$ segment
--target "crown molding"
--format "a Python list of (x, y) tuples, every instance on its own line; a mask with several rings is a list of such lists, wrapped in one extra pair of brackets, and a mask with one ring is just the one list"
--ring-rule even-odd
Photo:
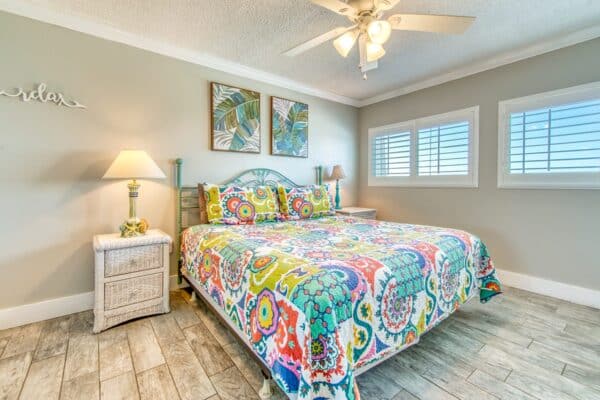
[(449, 72), (361, 100), (340, 95), (314, 87), (274, 74), (203, 53), (182, 48), (146, 38), (77, 16), (53, 11), (17, 0), (0, 0), (0, 11), (3, 11), (65, 28), (166, 56), (260, 82), (269, 84), (327, 100), (360, 108), (413, 92), (435, 86), (539, 55), (600, 37), (600, 25), (594, 26), (550, 39), (530, 46), (503, 53), (499, 55)]
[(359, 100), (339, 95), (326, 91), (274, 74), (210, 55), (164, 43), (114, 28), (104, 24), (88, 20), (78, 16), (57, 12), (16, 0), (0, 0), (0, 10), (17, 15), (58, 26), (93, 36), (138, 48), (165, 56), (199, 65), (249, 79), (295, 91), (312, 96), (356, 107), (360, 103)]
[(427, 79), (384, 93), (359, 101), (358, 107), (363, 107), (377, 103), (396, 97), (452, 81), (512, 63), (570, 46), (600, 37), (600, 25), (596, 25), (591, 27), (547, 40), (526, 47), (503, 53), (497, 56), (460, 68), (454, 70), (450, 72)]

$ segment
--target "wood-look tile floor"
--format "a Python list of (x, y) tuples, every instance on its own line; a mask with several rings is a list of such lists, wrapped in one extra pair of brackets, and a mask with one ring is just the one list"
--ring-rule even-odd
[[(88, 311), (7, 330), (0, 331), (0, 399), (235, 399), (256, 399), (262, 380), (259, 369), (231, 335), (201, 303), (190, 303), (187, 291), (171, 292), (171, 313), (133, 321), (96, 335), (91, 332), (93, 312)], [(363, 399), (426, 400), (455, 399), (600, 399), (600, 310), (589, 308), (507, 287), (506, 293), (483, 305), (474, 300), (423, 337), (421, 342), (362, 375), (358, 380)], [(276, 389), (274, 398), (283, 399), (284, 395)]]

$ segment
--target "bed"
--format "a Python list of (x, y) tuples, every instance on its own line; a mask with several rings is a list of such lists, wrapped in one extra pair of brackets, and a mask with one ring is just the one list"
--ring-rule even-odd
[[(333, 216), (314, 219), (247, 225), (197, 225), (189, 219), (198, 213), (197, 188), (181, 186), (182, 162), (178, 161), (178, 224), (182, 231), (180, 242), (180, 273), (193, 289), (220, 317), (257, 360), (267, 378), (271, 378), (292, 399), (334, 398), (339, 399), (355, 399), (354, 377), (419, 341), (420, 336), (434, 327), (472, 297), (479, 295), (480, 301), (485, 302), (500, 292), (500, 286), (485, 246), (476, 236), (460, 230)], [(296, 184), (279, 173), (269, 170), (250, 170), (227, 183), (250, 185)], [(269, 397), (268, 380), (260, 397)]]

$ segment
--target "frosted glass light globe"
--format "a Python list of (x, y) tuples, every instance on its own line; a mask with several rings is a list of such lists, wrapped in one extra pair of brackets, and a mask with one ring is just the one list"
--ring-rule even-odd
[(387, 21), (372, 21), (367, 28), (367, 33), (371, 41), (376, 44), (383, 44), (390, 38), (392, 28), (390, 23)]

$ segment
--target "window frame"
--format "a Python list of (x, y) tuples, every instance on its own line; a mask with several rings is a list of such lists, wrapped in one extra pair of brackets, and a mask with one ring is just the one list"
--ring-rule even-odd
[[(463, 188), (478, 188), (479, 136), (479, 105), (463, 109), (378, 127), (369, 128), (368, 133), (368, 186), (385, 186), (431, 188), (442, 188), (446, 187)], [(465, 121), (469, 121), (468, 174), (464, 175), (418, 175), (418, 130), (424, 129), (443, 124), (447, 124)], [(393, 133), (400, 133), (403, 132), (410, 132), (410, 176), (379, 177), (373, 175), (373, 142), (375, 137)]]
[(498, 107), (498, 153), (497, 176), (497, 187), (505, 189), (600, 189), (600, 172), (560, 172), (521, 174), (510, 174), (510, 164), (509, 160), (510, 154), (510, 114), (529, 111), (539, 108), (553, 107), (600, 98), (600, 82), (592, 82), (592, 83), (511, 99), (500, 101)]

